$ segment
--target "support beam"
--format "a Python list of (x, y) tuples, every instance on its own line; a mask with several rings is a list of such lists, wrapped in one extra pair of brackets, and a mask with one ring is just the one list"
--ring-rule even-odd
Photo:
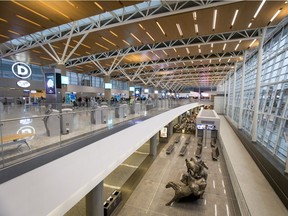
[(235, 63), (234, 72), (233, 88), (233, 92), (232, 105), (232, 114), (231, 118), (234, 119), (235, 108), (235, 104), (236, 90), (236, 85), (237, 69), (237, 63)]
[(103, 181), (101, 181), (98, 185), (89, 192), (86, 196), (86, 215), (89, 216), (104, 216), (103, 199)]
[(257, 129), (258, 117), (259, 107), (260, 89), (261, 76), (262, 66), (262, 57), (264, 40), (266, 32), (266, 26), (263, 30), (261, 40), (260, 38), (258, 50), (258, 55), (257, 68), (255, 93), (254, 104), (254, 110), (252, 126), (252, 142), (256, 142), (257, 140)]
[(242, 123), (243, 107), (243, 102), (244, 92), (245, 76), (245, 69), (246, 57), (247, 53), (245, 50), (243, 57), (242, 70), (241, 85), (240, 89), (241, 87), (240, 94), (240, 106), (239, 115), (238, 128), (241, 129), (242, 129)]

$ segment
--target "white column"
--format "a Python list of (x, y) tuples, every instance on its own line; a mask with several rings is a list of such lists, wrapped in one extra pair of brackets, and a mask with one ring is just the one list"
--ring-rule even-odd
[(224, 85), (224, 107), (223, 112), (225, 116), (226, 113), (226, 96), (227, 92), (226, 83), (226, 78), (225, 76)]
[(229, 116), (229, 111), (230, 97), (231, 92), (230, 91), (231, 76), (231, 71), (229, 71), (228, 76), (228, 92), (227, 90), (228, 95), (227, 98), (228, 96), (227, 105), (226, 115)]
[(150, 155), (155, 156), (157, 155), (157, 139), (158, 133), (157, 133), (152, 137), (150, 139)]
[(256, 80), (254, 104), (254, 112), (252, 126), (252, 142), (256, 142), (257, 138), (257, 126), (258, 116), (259, 106), (260, 88), (261, 75), (262, 67), (262, 59), (263, 47), (264, 39), (266, 31), (266, 28), (264, 28), (263, 31), (262, 36), (259, 40), (258, 55), (257, 69)]
[(244, 90), (245, 74), (245, 69), (246, 55), (246, 51), (245, 51), (243, 56), (242, 71), (241, 89), (240, 92), (240, 104), (239, 117), (238, 128), (241, 129), (242, 129), (242, 122), (243, 108), (243, 104)]
[(86, 195), (86, 215), (89, 216), (104, 216), (103, 197), (103, 181), (102, 181)]
[(236, 88), (236, 75), (237, 67), (237, 63), (235, 63), (234, 68), (234, 79), (233, 90), (232, 105), (232, 118), (231, 116), (232, 120), (233, 120), (235, 109), (235, 100), (236, 92), (235, 94)]

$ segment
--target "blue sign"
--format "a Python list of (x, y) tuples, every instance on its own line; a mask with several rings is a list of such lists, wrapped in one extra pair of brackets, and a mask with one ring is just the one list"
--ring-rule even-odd
[(45, 73), (45, 82), (46, 90), (46, 94), (56, 94), (55, 78), (55, 74), (53, 73)]

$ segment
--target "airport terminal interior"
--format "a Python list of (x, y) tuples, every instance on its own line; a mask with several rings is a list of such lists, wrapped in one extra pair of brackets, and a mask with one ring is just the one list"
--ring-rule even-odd
[(288, 0), (266, 0), (245, 1), (241, 0), (170, 0), (108, 0), (96, 1), (52, 0), (24, 1), (0, 1), (0, 216), (61, 216), (184, 216), (188, 215), (213, 216), (288, 216)]

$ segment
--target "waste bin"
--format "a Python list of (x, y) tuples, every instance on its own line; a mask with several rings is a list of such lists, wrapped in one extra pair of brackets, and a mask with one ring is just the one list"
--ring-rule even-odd
[(115, 190), (108, 198), (104, 203), (104, 216), (110, 216), (122, 200), (122, 195), (121, 191), (117, 190)]
[(61, 133), (63, 134), (67, 134), (73, 130), (73, 110), (70, 108), (65, 108), (60, 111), (62, 111), (61, 118)]
[(108, 112), (109, 110), (107, 105), (101, 105), (101, 123), (103, 124), (107, 123), (108, 117)]
[(124, 114), (124, 111), (122, 103), (121, 105), (117, 106), (115, 109), (115, 117), (118, 118), (123, 118)]

